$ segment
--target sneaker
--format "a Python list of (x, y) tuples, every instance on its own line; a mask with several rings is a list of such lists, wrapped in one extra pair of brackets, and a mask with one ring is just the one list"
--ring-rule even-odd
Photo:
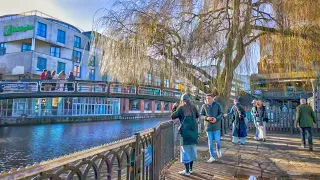
[(218, 153), (217, 154), (218, 158), (222, 158), (222, 155), (221, 150), (216, 152)]
[(185, 170), (178, 172), (178, 174), (186, 176), (190, 176), (190, 172), (186, 172)]
[(211, 163), (213, 162), (216, 161), (216, 159), (212, 157), (206, 162)]
[(301, 146), (302, 148), (306, 148), (306, 145), (305, 144), (301, 144)]
[(266, 139), (265, 138), (261, 141), (266, 142)]
[(190, 170), (189, 173), (192, 174), (193, 174), (193, 170)]

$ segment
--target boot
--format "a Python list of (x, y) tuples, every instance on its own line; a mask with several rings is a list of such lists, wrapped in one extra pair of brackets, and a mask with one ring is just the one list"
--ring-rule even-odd
[(309, 145), (309, 151), (313, 151), (313, 145)]

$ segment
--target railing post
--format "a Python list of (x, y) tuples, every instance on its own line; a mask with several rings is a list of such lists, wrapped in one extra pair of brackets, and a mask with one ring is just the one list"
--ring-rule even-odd
[(154, 166), (155, 168), (156, 150), (155, 146), (156, 142), (155, 144), (156, 134), (156, 128), (153, 128), (152, 137), (152, 162), (149, 170), (149, 174), (150, 180), (157, 179), (156, 177), (155, 179)]
[(141, 165), (140, 162), (141, 164), (140, 149), (140, 133), (136, 133), (135, 135), (136, 139), (135, 146), (134, 163), (134, 180), (140, 180)]

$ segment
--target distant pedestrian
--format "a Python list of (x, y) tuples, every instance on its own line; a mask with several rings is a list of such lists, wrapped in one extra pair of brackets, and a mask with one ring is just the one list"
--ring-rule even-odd
[[(31, 79), (30, 73), (28, 72), (27, 72), (22, 76), (22, 80), (25, 81), (30, 81)], [(29, 83), (29, 82), (25, 83), (24, 84), (25, 90), (27, 91), (31, 91), (31, 87)]]
[(266, 142), (266, 127), (268, 120), (268, 115), (266, 109), (266, 107), (264, 106), (262, 101), (253, 100), (252, 102), (253, 106), (251, 110), (251, 114), (253, 118), (254, 123), (256, 128), (256, 132), (255, 137), (256, 140)]
[(222, 111), (221, 107), (219, 103), (213, 100), (213, 95), (207, 93), (206, 98), (206, 104), (203, 105), (201, 109), (201, 116), (205, 123), (205, 130), (207, 134), (208, 139), (208, 143), (210, 155), (210, 159), (206, 162), (212, 163), (210, 162), (216, 161), (214, 151), (213, 141), (215, 140), (216, 144), (217, 152), (218, 159), (222, 157), (221, 146), (221, 127)]
[(232, 142), (237, 144), (240, 138), (240, 144), (243, 145), (245, 144), (247, 135), (247, 129), (246, 122), (245, 117), (246, 119), (246, 114), (245, 110), (241, 105), (238, 101), (235, 105), (232, 123), (233, 123), (233, 130), (232, 135), (233, 137)]
[(181, 164), (182, 162), (185, 166), (185, 170), (179, 172), (179, 174), (183, 175), (188, 176), (193, 173), (193, 163), (197, 158), (197, 150), (196, 146), (198, 142), (198, 133), (197, 120), (195, 119), (199, 118), (199, 113), (195, 106), (191, 104), (190, 99), (190, 98), (187, 94), (183, 94), (181, 97), (181, 101), (179, 106), (178, 107), (176, 103), (173, 107), (172, 114), (172, 119), (174, 119), (179, 118), (181, 126), (180, 127), (181, 143), (180, 152), (180, 156)]
[(73, 83), (71, 82), (75, 81), (75, 77), (72, 71), (70, 71), (69, 74), (68, 78), (67, 81), (68, 79), (68, 84), (67, 85), (68, 91), (74, 91)]
[(0, 72), (0, 80), (1, 82), (4, 78), (3, 77), (3, 73)]
[(312, 151), (313, 151), (312, 132), (312, 128), (315, 123), (316, 125), (316, 119), (315, 114), (311, 106), (309, 105), (307, 105), (306, 99), (301, 99), (300, 101), (301, 105), (299, 105), (296, 109), (296, 116), (295, 127), (298, 128), (296, 127), (300, 128), (302, 144), (302, 147), (306, 148), (306, 141), (305, 137), (306, 131), (308, 134), (308, 138), (309, 150)]
[(22, 76), (22, 80), (31, 80), (31, 76), (29, 72), (27, 72)]
[(60, 72), (58, 76), (58, 79), (60, 82), (58, 87), (60, 88), (58, 89), (64, 91), (65, 87), (65, 83), (63, 81), (67, 80), (66, 79), (66, 75), (64, 70)]
[(40, 76), (41, 81), (42, 80), (46, 80), (46, 77), (47, 71), (48, 70), (44, 69)]

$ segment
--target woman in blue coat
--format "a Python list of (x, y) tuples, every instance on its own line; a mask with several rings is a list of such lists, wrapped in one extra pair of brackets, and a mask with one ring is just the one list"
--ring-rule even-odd
[(191, 104), (189, 96), (187, 94), (183, 94), (181, 97), (181, 101), (179, 106), (174, 106), (172, 112), (172, 119), (174, 119), (179, 118), (181, 126), (181, 131), (180, 132), (181, 138), (180, 157), (181, 161), (185, 166), (185, 170), (179, 172), (179, 174), (183, 175), (188, 176), (193, 173), (193, 161), (195, 161), (197, 156), (197, 151), (196, 146), (198, 142), (198, 131), (197, 120), (195, 119), (199, 118), (199, 113), (195, 106)]
[(241, 103), (236, 103), (235, 108), (233, 115), (233, 120), (232, 122), (234, 126), (233, 134), (233, 138), (232, 142), (237, 144), (240, 137), (240, 144), (244, 145), (246, 141), (247, 133), (247, 128), (245, 120), (246, 117), (246, 113), (244, 109), (240, 104)]

